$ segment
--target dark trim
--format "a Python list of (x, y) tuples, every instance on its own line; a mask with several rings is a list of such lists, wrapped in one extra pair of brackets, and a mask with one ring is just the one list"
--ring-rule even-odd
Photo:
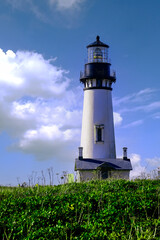
[(109, 48), (110, 47), (106, 44), (100, 41), (100, 37), (98, 36), (96, 37), (96, 41), (86, 46), (88, 47), (86, 48), (98, 46), (103, 47)]
[[(78, 171), (101, 171), (101, 168), (97, 167), (96, 169), (78, 169), (76, 168), (73, 170)], [(119, 168), (121, 169), (107, 168), (108, 171), (112, 171), (110, 170), (115, 171), (130, 171), (134, 169), (123, 169)], [(103, 168), (102, 167), (102, 169), (103, 169)]]
[(130, 159), (126, 157), (123, 157), (123, 160), (126, 161), (130, 161)]
[(110, 63), (98, 62), (93, 62), (89, 63), (86, 63), (85, 65), (84, 72), (81, 71), (80, 74), (80, 80), (83, 81), (83, 79), (96, 79), (94, 78), (99, 79), (108, 79), (113, 81), (114, 83), (116, 80), (116, 76), (114, 73), (113, 76), (110, 72), (110, 65), (111, 65)]
[(80, 172), (87, 171), (99, 171), (99, 169), (77, 169), (74, 171), (82, 171)]
[(85, 91), (86, 90), (98, 89), (111, 90), (112, 92), (112, 88), (108, 87), (90, 87), (82, 89)]
[(96, 65), (98, 64), (99, 66), (100, 64), (106, 66), (104, 65), (108, 66), (107, 65), (111, 66), (111, 64), (108, 60), (108, 62), (88, 62), (84, 64), (87, 65), (91, 65), (89, 64)]
[(98, 48), (98, 46), (101, 47), (109, 48), (109, 45), (105, 44), (101, 42), (102, 43), (98, 42), (94, 42), (94, 43), (87, 45), (86, 48), (95, 47), (97, 46)]

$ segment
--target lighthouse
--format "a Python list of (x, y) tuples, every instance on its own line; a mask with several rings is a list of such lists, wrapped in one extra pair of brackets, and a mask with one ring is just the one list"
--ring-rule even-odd
[(99, 36), (97, 36), (96, 41), (92, 43), (87, 46), (88, 54), (88, 60), (84, 67), (84, 72), (80, 72), (80, 81), (84, 87), (83, 115), (82, 119), (81, 142), (79, 149), (79, 155), (75, 162), (75, 169), (77, 172), (77, 181), (84, 181), (93, 179), (118, 178), (123, 178), (128, 179), (130, 170), (132, 169), (130, 159), (127, 158), (127, 149), (125, 146), (123, 149), (123, 158), (121, 159), (116, 157), (115, 137), (114, 130), (113, 111), (112, 102), (112, 86), (116, 81), (116, 75), (113, 70), (112, 74), (110, 69), (111, 65), (108, 58), (108, 52), (109, 46), (101, 41)]

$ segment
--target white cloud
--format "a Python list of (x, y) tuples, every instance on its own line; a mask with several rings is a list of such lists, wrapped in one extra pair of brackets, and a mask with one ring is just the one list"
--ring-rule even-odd
[(122, 122), (123, 119), (120, 114), (121, 113), (113, 112), (114, 122), (115, 125), (120, 125)]
[(160, 158), (158, 157), (151, 158), (149, 159), (145, 159), (146, 165), (147, 166), (142, 166), (141, 162), (141, 158), (139, 154), (134, 154), (136, 153), (132, 154), (131, 153), (130, 157), (133, 170), (130, 173), (130, 177), (131, 179), (140, 178), (150, 178), (154, 179), (157, 178), (158, 173), (157, 170), (159, 166), (160, 168)]
[(144, 123), (144, 120), (136, 120), (138, 121), (134, 121), (128, 124), (123, 126), (123, 128), (127, 128), (134, 127), (141, 125)]
[(20, 98), (27, 95), (31, 97), (40, 97), (49, 98), (53, 96), (62, 96), (67, 88), (69, 84), (69, 79), (64, 75), (68, 72), (51, 64), (51, 59), (45, 60), (42, 55), (37, 53), (31, 52), (27, 52), (19, 51), (15, 54), (14, 52), (10, 50), (5, 53), (0, 49), (0, 86), (2, 86), (0, 91), (1, 93), (0, 98), (6, 98), (14, 100), (15, 99)]
[[(64, 159), (68, 156), (68, 160), (73, 160), (73, 153), (78, 145), (80, 138), (80, 132), (82, 112), (82, 96), (83, 94), (82, 87), (78, 87), (74, 89), (69, 89), (70, 84), (70, 80), (67, 76), (68, 71), (58, 67), (55, 64), (55, 59), (50, 59), (46, 60), (42, 55), (34, 52), (24, 51), (17, 51), (16, 53), (11, 50), (5, 52), (0, 48), (0, 114), (1, 118), (0, 125), (0, 131), (7, 131), (12, 137), (12, 138), (17, 140), (12, 149), (18, 149), (23, 152), (34, 155), (38, 159), (42, 160), (57, 157), (60, 161)], [(120, 113), (114, 111), (114, 121), (115, 125), (120, 125), (123, 119)], [(130, 126), (136, 126), (143, 123), (143, 120), (139, 120), (127, 125)], [(139, 169), (143, 170), (140, 164), (138, 168)], [(150, 92), (147, 90), (143, 92)], [(134, 155), (134, 161), (136, 159)]]
[(42, 160), (51, 159), (49, 158), (57, 159), (57, 157), (60, 162), (67, 161), (73, 161), (74, 157), (75, 147), (73, 139), (79, 139), (80, 130), (78, 129), (72, 129), (62, 130), (56, 125), (44, 125), (46, 126), (42, 126), (36, 130), (30, 130), (26, 131), (23, 137), (20, 141), (17, 147), (22, 151), (25, 153), (33, 154), (36, 156), (38, 160)]
[(143, 89), (136, 93), (130, 94), (124, 97), (120, 98), (114, 98), (113, 100), (114, 108), (116, 112), (118, 111), (122, 118), (128, 120), (126, 119), (131, 119), (124, 125), (122, 125), (122, 128), (128, 128), (138, 126), (142, 124), (144, 124), (145, 119), (151, 118), (154, 119), (159, 119), (159, 115), (160, 105), (159, 96), (155, 93), (159, 92), (159, 89), (155, 89), (148, 88), (144, 89)]
[(140, 96), (141, 94), (141, 96), (152, 93), (158, 90), (155, 89), (147, 88), (142, 90), (141, 90), (135, 95)]
[(160, 101), (154, 101), (151, 103), (147, 103), (143, 105), (134, 106), (130, 105), (130, 107), (126, 108), (128, 107), (123, 108), (119, 110), (121, 113), (134, 112), (140, 111), (147, 112), (151, 112), (155, 110), (159, 110), (160, 108)]
[(153, 118), (158, 119), (160, 119), (160, 112), (156, 112), (158, 113), (153, 114)]
[(114, 98), (113, 101), (115, 107), (119, 107), (119, 112), (121, 113), (134, 112), (139, 111), (150, 112), (155, 110), (160, 109), (160, 101), (156, 101), (152, 99), (154, 99), (154, 93), (158, 91), (159, 91), (159, 89), (155, 89), (147, 88), (145, 89), (139, 91), (139, 92), (131, 94), (121, 98)]
[[(40, 0), (36, 1), (32, 0), (6, 0), (6, 4), (7, 2), (14, 10), (18, 11), (22, 11), (24, 14), (28, 12), (32, 13), (34, 17), (41, 21), (45, 23), (53, 26), (58, 24), (60, 26), (70, 28), (80, 23), (80, 19), (82, 18), (82, 12), (84, 4), (87, 0)], [(9, 17), (12, 18), (12, 16)]]
[[(66, 10), (68, 9), (77, 8), (85, 1), (87, 0), (46, 0), (45, 2), (50, 4), (51, 6), (55, 6), (59, 9), (66, 9)], [(28, 5), (28, 6), (37, 7), (38, 9), (38, 4), (35, 4), (34, 0), (8, 0), (6, 1), (10, 4), (15, 8), (23, 8)]]
[(130, 155), (130, 156), (132, 167), (133, 170), (130, 172), (130, 178), (132, 179), (136, 178), (141, 177), (146, 174), (146, 167), (142, 166), (141, 163), (141, 159), (140, 155), (134, 153)]
[(146, 159), (146, 161), (150, 167), (155, 169), (156, 168), (160, 167), (160, 157), (153, 157), (155, 158), (150, 158)]
[(146, 100), (150, 100), (153, 94), (154, 93), (158, 91), (157, 89), (145, 88), (147, 89), (143, 89), (136, 93), (133, 93), (121, 98), (114, 98), (113, 101), (115, 106), (119, 106), (120, 104), (137, 103), (139, 104), (148, 101)]
[[(83, 3), (87, 0), (48, 0), (42, 1), (44, 0), (39, 0), (40, 4), (42, 2), (43, 5), (42, 6), (37, 2), (36, 4), (34, 0), (6, 0), (8, 4), (9, 4), (15, 9), (17, 9), (21, 11), (30, 11), (40, 20), (45, 22), (50, 23), (53, 21), (53, 16), (55, 12), (61, 13), (59, 12), (66, 14), (66, 11), (71, 13), (71, 10), (73, 13), (73, 9), (77, 14), (77, 11), (81, 9), (82, 3)], [(45, 10), (44, 12), (44, 8), (41, 7), (44, 5), (45, 6)], [(72, 15), (71, 15), (72, 17), (74, 16)]]
[(72, 9), (78, 8), (85, 0), (49, 0), (50, 5), (56, 5), (59, 10), (63, 10)]
[(144, 110), (148, 112), (151, 111), (158, 109), (160, 109), (160, 101), (155, 101), (157, 102), (154, 102), (145, 107)]
[(5, 53), (0, 49), (0, 114), (1, 118), (0, 125), (0, 131), (7, 131), (13, 138), (18, 140), (11, 149), (18, 149), (26, 153), (34, 155), (37, 159), (44, 160), (50, 158), (54, 158), (59, 156), (59, 160), (67, 159), (71, 160), (72, 158), (73, 151), (79, 142), (80, 136), (81, 118), (82, 112), (81, 108), (83, 92), (79, 86), (73, 90), (68, 89), (70, 80), (66, 76), (67, 72), (63, 69), (59, 68), (52, 64), (53, 59), (45, 60), (41, 54), (25, 51), (19, 51), (15, 53), (10, 50)]

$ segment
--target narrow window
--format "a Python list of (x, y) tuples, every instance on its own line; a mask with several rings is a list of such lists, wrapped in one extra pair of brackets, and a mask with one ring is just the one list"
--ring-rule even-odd
[(97, 128), (97, 141), (102, 141), (102, 129), (101, 128)]
[(95, 136), (95, 140), (96, 144), (98, 142), (104, 142), (104, 125), (102, 124), (100, 125), (95, 125), (95, 134), (94, 132)]

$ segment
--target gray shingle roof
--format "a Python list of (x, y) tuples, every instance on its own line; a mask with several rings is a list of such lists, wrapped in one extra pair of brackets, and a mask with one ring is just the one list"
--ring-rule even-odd
[(130, 159), (125, 160), (123, 159), (118, 158), (116, 159), (94, 159), (84, 158), (82, 159), (76, 159), (75, 162), (75, 170), (96, 170), (98, 168), (107, 168), (117, 170), (132, 170), (132, 168), (131, 164)]

